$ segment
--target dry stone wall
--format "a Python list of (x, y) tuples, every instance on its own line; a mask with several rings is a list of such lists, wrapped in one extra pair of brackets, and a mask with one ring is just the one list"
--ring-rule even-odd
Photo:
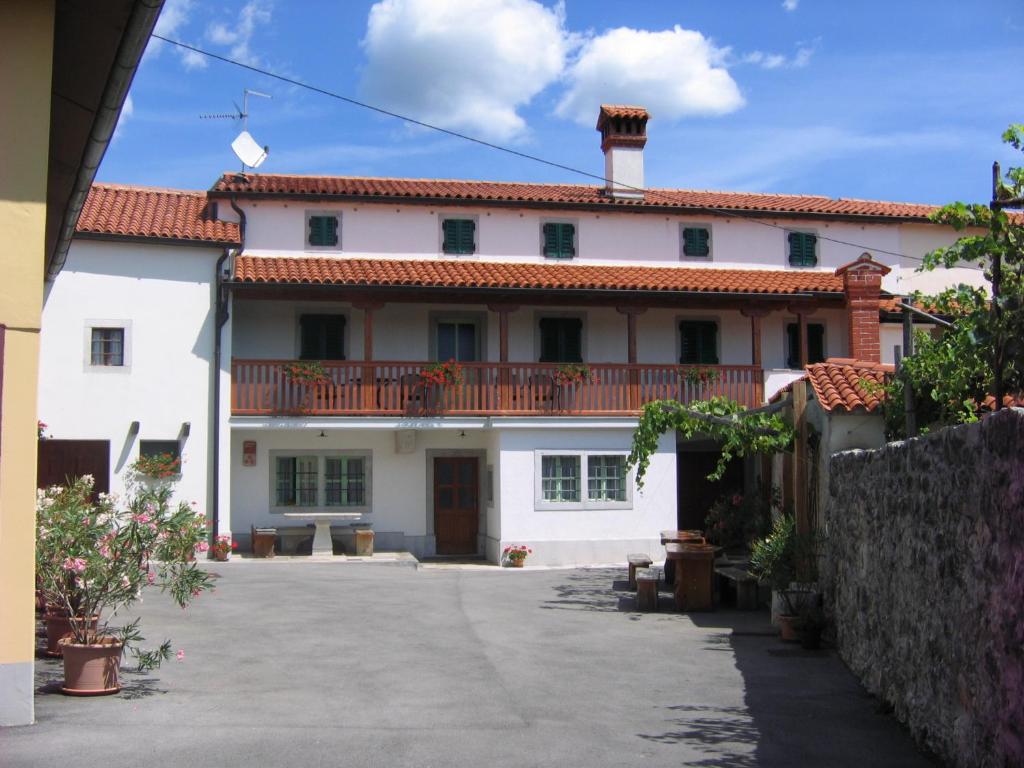
[(952, 766), (1024, 766), (1024, 409), (1002, 411), (975, 424), (942, 430), (931, 435), (869, 451), (850, 451), (832, 457), (822, 580), (841, 655), (870, 691), (885, 700), (921, 743)]

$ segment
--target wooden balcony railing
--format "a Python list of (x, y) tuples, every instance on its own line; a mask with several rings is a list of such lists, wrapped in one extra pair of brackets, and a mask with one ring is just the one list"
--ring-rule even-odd
[(763, 403), (763, 374), (761, 368), (748, 365), (690, 366), (664, 365), (588, 364), (590, 379), (566, 384), (559, 383), (559, 364), (529, 363), (462, 363), (462, 383), (443, 386), (424, 384), (419, 372), (431, 363), (346, 361), (321, 363), (330, 382), (311, 385), (296, 382), (284, 374), (283, 365), (293, 361), (235, 359), (232, 363), (232, 415), (383, 415), (406, 416), (445, 415), (475, 416), (498, 415), (634, 415), (645, 402), (672, 398), (686, 403), (722, 394), (753, 408)]

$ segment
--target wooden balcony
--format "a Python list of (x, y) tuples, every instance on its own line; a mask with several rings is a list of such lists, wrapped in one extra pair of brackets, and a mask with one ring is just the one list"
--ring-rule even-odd
[(419, 373), (431, 363), (346, 361), (321, 363), (330, 381), (312, 385), (293, 381), (284, 371), (287, 360), (236, 360), (232, 361), (231, 414), (238, 416), (261, 415), (367, 416), (634, 415), (647, 402), (666, 398), (689, 402), (723, 394), (752, 408), (763, 404), (763, 374), (760, 367), (748, 365), (690, 366), (668, 365), (589, 364), (590, 379), (559, 384), (559, 365), (538, 363), (462, 363), (462, 383), (442, 386), (424, 383)]

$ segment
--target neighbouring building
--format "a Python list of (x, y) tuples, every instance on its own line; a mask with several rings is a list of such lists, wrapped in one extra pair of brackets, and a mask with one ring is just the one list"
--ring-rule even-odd
[[(49, 477), (59, 476), (71, 454), (116, 492), (139, 453), (177, 451), (183, 459), (181, 493), (211, 510), (218, 530), (246, 541), (252, 526), (302, 525), (285, 514), (357, 512), (372, 524), (378, 548), (406, 549), (418, 555), (480, 555), (495, 561), (507, 544), (529, 544), (536, 564), (621, 562), (628, 551), (659, 552), (659, 530), (702, 525), (713, 446), (663, 437), (642, 491), (624, 467), (639, 409), (647, 401), (670, 398), (688, 401), (724, 394), (753, 408), (829, 356), (890, 362), (901, 331), (880, 322), (891, 317), (894, 299), (933, 277), (914, 275), (915, 259), (956, 235), (928, 221), (932, 206), (804, 196), (645, 189), (642, 165), (648, 113), (639, 107), (602, 106), (598, 121), (608, 186), (226, 173), (205, 193), (95, 184), (66, 265), (46, 297), (39, 413), (51, 428)], [(752, 463), (735, 478), (749, 484), (756, 466)], [(455, 360), (459, 373), (446, 372), (431, 369)]]

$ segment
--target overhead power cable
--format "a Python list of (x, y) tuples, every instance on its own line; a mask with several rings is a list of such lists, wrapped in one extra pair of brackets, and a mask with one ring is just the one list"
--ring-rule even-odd
[[(609, 184), (613, 183), (611, 179), (581, 169), (436, 125), (367, 103), (351, 97), (249, 64), (161, 35), (153, 33), (152, 37), (167, 43), (252, 72), (402, 121), (491, 149)], [(761, 218), (746, 211), (704, 205), (698, 207), (702, 210), (749, 221), (786, 232), (802, 232)], [(925, 262), (921, 257), (818, 234), (817, 239), (896, 257)], [(647, 197), (653, 197), (678, 206), (678, 201), (656, 189), (642, 188), (614, 181), (618, 187), (642, 193)], [(976, 267), (963, 267), (977, 271), (983, 271)], [(787, 215), (791, 212), (780, 211), (778, 215)]]

